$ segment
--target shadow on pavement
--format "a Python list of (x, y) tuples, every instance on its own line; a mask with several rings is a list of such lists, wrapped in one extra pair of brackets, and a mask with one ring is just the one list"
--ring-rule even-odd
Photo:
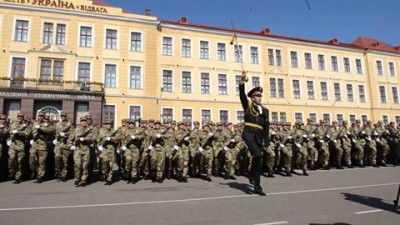
[(384, 199), (379, 198), (366, 196), (348, 193), (341, 193), (344, 195), (345, 199), (351, 201), (366, 205), (377, 209), (381, 209), (387, 211), (394, 212), (392, 213), (400, 214), (400, 212), (394, 209), (394, 205), (392, 203), (388, 203), (383, 200)]
[(252, 185), (247, 184), (243, 183), (231, 182), (227, 183), (219, 183), (222, 185), (227, 185), (231, 188), (236, 189), (242, 191), (247, 194), (253, 194)]

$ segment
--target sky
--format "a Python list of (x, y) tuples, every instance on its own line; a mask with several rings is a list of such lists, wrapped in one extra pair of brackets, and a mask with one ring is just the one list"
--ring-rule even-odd
[(367, 37), (375, 39), (393, 46), (400, 46), (400, 0), (101, 0), (104, 2), (137, 14), (144, 14), (146, 8), (152, 9), (152, 15), (159, 19), (177, 21), (183, 16), (187, 17), (189, 23), (228, 28), (232, 28), (232, 22), (236, 29), (257, 32), (269, 27), (273, 34), (322, 41), (328, 41), (336, 37), (341, 43), (351, 43), (359, 37)]

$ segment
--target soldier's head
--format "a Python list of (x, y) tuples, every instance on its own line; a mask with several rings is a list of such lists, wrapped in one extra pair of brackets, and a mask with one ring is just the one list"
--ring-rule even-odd
[(199, 129), (200, 125), (199, 121), (195, 121), (193, 122), (194, 126), (195, 129)]
[(344, 127), (347, 127), (348, 125), (348, 121), (346, 120), (345, 119), (342, 123)]
[(361, 125), (361, 120), (359, 119), (356, 120), (356, 125), (359, 126)]
[(208, 123), (205, 123), (203, 126), (203, 130), (207, 132), (210, 132), (211, 128), (210, 130), (210, 127)]
[(252, 89), (248, 92), (247, 96), (250, 97), (251, 101), (256, 104), (261, 104), (263, 88), (261, 87), (256, 87)]
[(92, 116), (89, 114), (88, 114), (85, 116), (87, 120), (87, 124), (90, 125), (92, 124)]
[(112, 121), (110, 120), (105, 120), (103, 123), (104, 127), (108, 130), (110, 130), (112, 127)]
[(87, 119), (84, 115), (83, 117), (80, 117), (80, 125), (84, 127), (87, 126)]
[(155, 120), (153, 119), (149, 119), (149, 123), (148, 124), (149, 128), (152, 128), (150, 129), (154, 128), (155, 124)]
[(133, 119), (128, 119), (127, 122), (127, 126), (129, 129), (133, 129), (135, 126), (135, 120)]
[(177, 122), (178, 129), (181, 130), (186, 130), (186, 126), (182, 121), (178, 121), (180, 122)]
[(157, 120), (158, 121), (154, 121), (154, 128), (157, 129), (157, 130), (161, 128), (161, 121)]
[(227, 129), (232, 130), (233, 128), (233, 123), (232, 122), (228, 122), (226, 125)]
[(173, 121), (171, 121), (170, 125), (175, 131), (177, 123), (174, 119)]
[(323, 119), (319, 120), (319, 124), (320, 126), (324, 126), (325, 124), (325, 120), (321, 120)]
[(291, 127), (291, 123), (290, 122), (286, 122), (284, 123), (283, 124), (283, 129), (287, 131), (288, 129), (289, 131)]
[(338, 123), (337, 121), (332, 121), (332, 125), (333, 127), (337, 127)]
[(141, 120), (140, 126), (145, 129), (149, 128), (148, 127), (148, 121), (146, 120)]
[(6, 121), (7, 117), (5, 115), (1, 115), (0, 118), (0, 124), (3, 125), (7, 122)]
[(307, 124), (312, 124), (313, 122), (313, 121), (311, 118), (307, 118)]
[(24, 117), (25, 117), (23, 113), (18, 113), (17, 116), (17, 121), (20, 123), (24, 122)]
[(37, 118), (38, 122), (43, 122), (44, 116), (45, 118), (45, 113), (44, 112), (40, 112), (39, 111), (38, 116)]
[(217, 125), (217, 129), (220, 131), (222, 131), (224, 127), (224, 126), (222, 122), (218, 122)]
[(60, 115), (61, 121), (66, 121), (67, 119), (67, 113), (65, 112), (61, 112)]

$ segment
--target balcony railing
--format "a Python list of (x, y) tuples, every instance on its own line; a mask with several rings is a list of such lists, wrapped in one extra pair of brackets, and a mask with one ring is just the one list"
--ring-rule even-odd
[(104, 84), (99, 82), (83, 82), (79, 81), (49, 80), (34, 79), (24, 78), (18, 78), (0, 77), (0, 88), (26, 89), (44, 90), (65, 91), (91, 92), (104, 92)]

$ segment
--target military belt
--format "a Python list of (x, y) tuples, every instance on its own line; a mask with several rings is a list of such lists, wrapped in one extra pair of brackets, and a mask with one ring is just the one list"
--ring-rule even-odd
[(259, 129), (259, 130), (263, 130), (263, 127), (257, 124), (248, 122), (245, 122), (244, 125), (247, 126)]

